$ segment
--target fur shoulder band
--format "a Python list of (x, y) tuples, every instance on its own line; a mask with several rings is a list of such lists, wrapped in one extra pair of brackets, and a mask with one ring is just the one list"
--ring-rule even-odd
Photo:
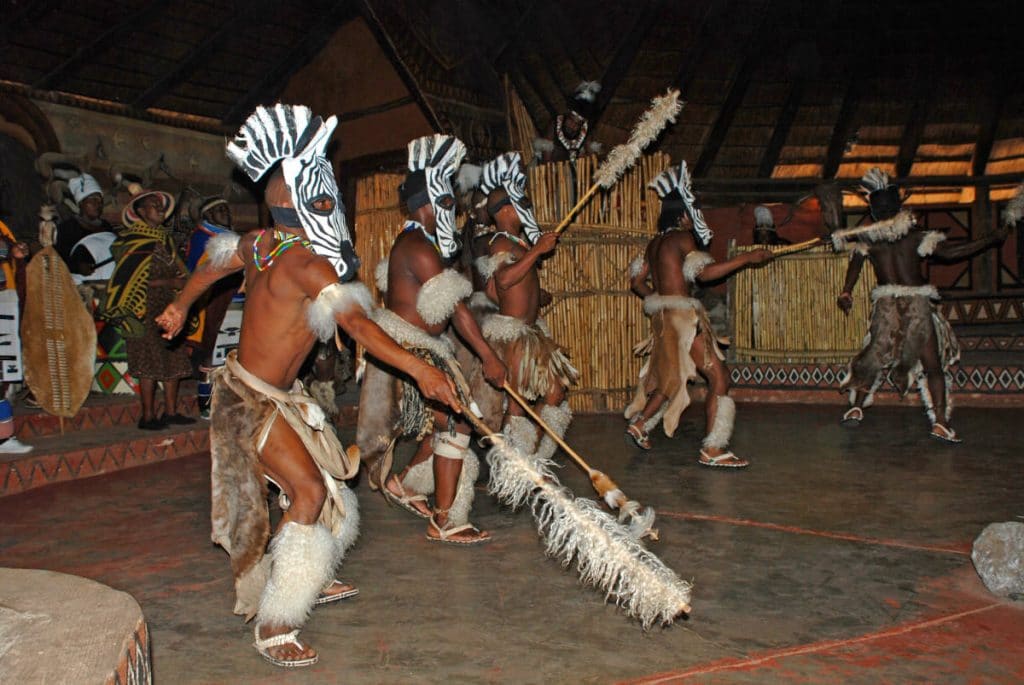
[(685, 280), (692, 284), (695, 283), (701, 272), (709, 265), (714, 263), (714, 259), (709, 253), (701, 251), (693, 251), (686, 255), (683, 267), (683, 273)]
[(636, 277), (641, 273), (646, 256), (644, 252), (640, 252), (629, 264), (629, 274), (632, 279)]
[(661, 295), (648, 295), (644, 300), (643, 308), (646, 315), (650, 316), (658, 312), (669, 309), (680, 310), (699, 310), (703, 308), (702, 303), (695, 298), (683, 296)]
[(205, 254), (210, 265), (214, 268), (225, 268), (231, 265), (232, 259), (237, 255), (240, 238), (239, 234), (231, 232), (232, 233), (220, 233), (210, 238), (205, 249)]
[(375, 267), (375, 283), (379, 292), (383, 295), (387, 292), (388, 288), (389, 262), (389, 258), (385, 258)]
[(346, 283), (334, 283), (322, 289), (318, 296), (309, 306), (307, 310), (307, 321), (319, 340), (324, 341), (330, 340), (334, 335), (336, 327), (335, 314), (347, 311), (355, 307), (359, 307), (368, 314), (372, 312), (374, 308), (372, 298), (368, 289), (363, 283), (356, 281)]
[(923, 237), (917, 249), (918, 255), (922, 257), (928, 257), (934, 252), (938, 244), (946, 240), (946, 235), (938, 231), (928, 231)]
[(442, 336), (431, 336), (426, 332), (401, 318), (400, 316), (385, 308), (379, 308), (371, 316), (374, 322), (398, 344), (407, 348), (428, 350), (443, 359), (451, 361), (454, 356), (454, 347), (448, 339)]
[(480, 257), (475, 260), (474, 267), (478, 273), (482, 276), (485, 281), (490, 280), (496, 271), (503, 265), (513, 263), (517, 261), (515, 255), (510, 252), (500, 252), (493, 255)]
[(417, 296), (416, 310), (428, 325), (437, 325), (448, 319), (454, 311), (458, 303), (469, 297), (472, 293), (472, 285), (464, 276), (451, 269), (446, 269), (424, 283)]

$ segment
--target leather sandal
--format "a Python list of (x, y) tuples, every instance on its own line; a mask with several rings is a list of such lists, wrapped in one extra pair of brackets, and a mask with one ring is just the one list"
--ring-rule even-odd
[(700, 451), (699, 463), (705, 466), (723, 468), (743, 468), (749, 466), (749, 461), (740, 458), (730, 451), (727, 451), (715, 456), (710, 455), (704, 450)]
[[(428, 534), (426, 537), (429, 541), (440, 542), (459, 545), (473, 545), (485, 543), (491, 540), (490, 536), (483, 536), (480, 530), (472, 524), (468, 523), (456, 526), (447, 526), (443, 527), (439, 526), (434, 516), (430, 516), (429, 523), (430, 528), (437, 532), (437, 538)], [(467, 531), (472, 531), (477, 534), (477, 537), (466, 539), (456, 539), (452, 537)]]
[(311, 657), (291, 660), (278, 658), (271, 655), (268, 650), (272, 648), (290, 644), (301, 650), (305, 649), (304, 645), (298, 641), (297, 636), (300, 631), (298, 629), (263, 639), (259, 638), (259, 626), (255, 626), (254, 630), (255, 638), (253, 645), (264, 659), (276, 666), (287, 668), (298, 668), (312, 665), (318, 662), (318, 653)]
[(625, 432), (626, 437), (634, 443), (639, 449), (648, 450), (652, 449), (649, 434), (638, 425), (636, 424), (630, 424), (627, 428)]

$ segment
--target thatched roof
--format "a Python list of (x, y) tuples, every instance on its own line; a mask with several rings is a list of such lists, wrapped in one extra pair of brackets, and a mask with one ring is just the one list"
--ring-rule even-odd
[(676, 86), (688, 103), (680, 120), (658, 143), (672, 158), (688, 160), (699, 182), (728, 185), (756, 179), (853, 179), (875, 164), (900, 177), (974, 177), (1024, 173), (1024, 52), (1016, 34), (1014, 1), (918, 2), (812, 0), (635, 0), (597, 3), (583, 0), (295, 0), (240, 2), (229, 0), (98, 0), (82, 5), (65, 0), (19, 1), (0, 30), (0, 77), (13, 87), (72, 93), (119, 104), (127, 113), (145, 117), (183, 115), (182, 123), (230, 130), (256, 103), (270, 101), (282, 92), (290, 75), (312, 60), (339, 27), (349, 21), (365, 21), (410, 92), (399, 101), (416, 103), (432, 127), (460, 134), (480, 156), (506, 147), (504, 75), (524, 103), (537, 129), (544, 132), (567, 105), (567, 96), (582, 79), (602, 81), (593, 138), (611, 145), (622, 141), (652, 95)]

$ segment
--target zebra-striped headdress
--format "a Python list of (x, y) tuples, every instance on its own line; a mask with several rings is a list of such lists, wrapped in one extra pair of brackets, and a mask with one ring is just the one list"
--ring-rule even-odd
[[(532, 204), (526, 193), (527, 178), (522, 168), (520, 152), (506, 152), (491, 160), (484, 166), (480, 190), (486, 195), (499, 188), (503, 188), (508, 196), (507, 203), (513, 206), (521, 222), (524, 233), (531, 244), (535, 244), (541, 233), (533, 212)], [(488, 204), (488, 210), (492, 216), (507, 202), (504, 201), (494, 204)]]
[(400, 196), (411, 212), (429, 202), (434, 211), (436, 222), (436, 233), (439, 251), (444, 258), (450, 258), (458, 252), (459, 246), (456, 236), (455, 218), (456, 204), (453, 192), (453, 179), (466, 153), (465, 145), (458, 139), (449, 135), (436, 134), (415, 139), (408, 144), (408, 174), (400, 189)]
[(656, 191), (662, 201), (661, 216), (658, 226), (663, 230), (668, 227), (669, 220), (677, 220), (680, 210), (684, 210), (692, 221), (694, 231), (704, 246), (709, 244), (714, 235), (705, 220), (692, 189), (691, 181), (686, 162), (682, 161), (678, 167), (671, 167), (652, 180), (647, 186)]
[(272, 107), (260, 106), (249, 116), (227, 148), (227, 156), (253, 180), (259, 179), (279, 161), (295, 209), (271, 206), (272, 214), (286, 225), (301, 225), (315, 253), (329, 259), (342, 282), (355, 278), (359, 265), (346, 224), (343, 205), (331, 164), (326, 157), (326, 147), (337, 124), (337, 117), (333, 116), (325, 121), (319, 116), (314, 117), (309, 107), (279, 104)]

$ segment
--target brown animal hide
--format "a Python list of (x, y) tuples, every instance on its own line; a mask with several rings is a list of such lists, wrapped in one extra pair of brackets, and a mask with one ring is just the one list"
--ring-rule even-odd
[(43, 409), (56, 416), (73, 418), (87, 397), (93, 380), (96, 351), (96, 328), (92, 317), (80, 298), (69, 271), (52, 246), (47, 246), (29, 262), (26, 270), (27, 292), (22, 329), (24, 372), (25, 379)]

